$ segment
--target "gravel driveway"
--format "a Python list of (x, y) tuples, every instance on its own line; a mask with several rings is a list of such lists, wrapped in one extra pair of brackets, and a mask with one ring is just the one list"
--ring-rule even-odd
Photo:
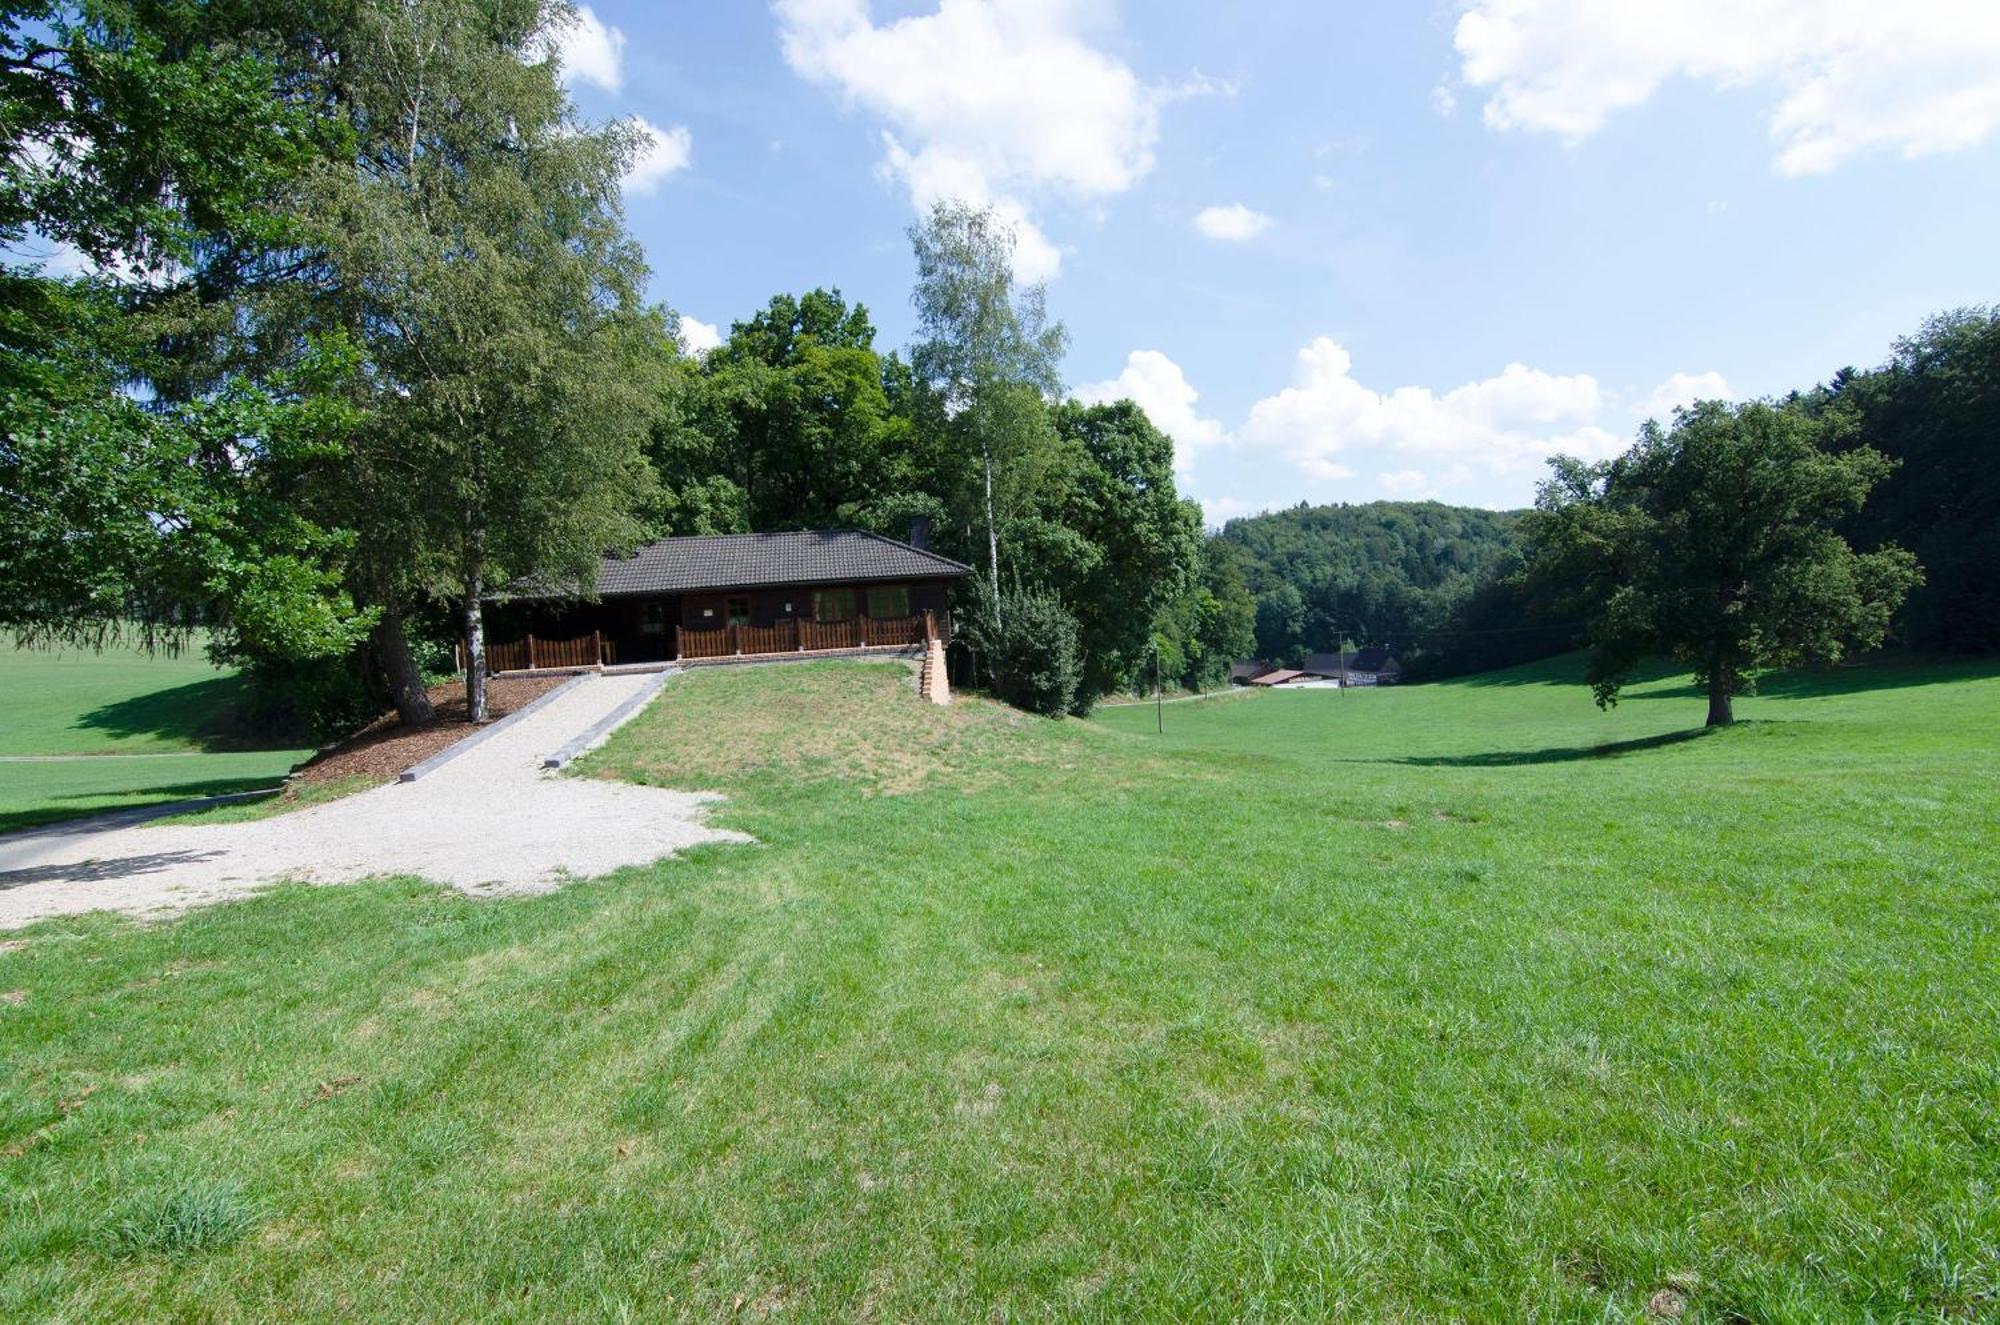
[(708, 826), (706, 812), (720, 797), (544, 773), (540, 762), (658, 680), (655, 675), (589, 676), (417, 782), (393, 784), (265, 820), (234, 824), (119, 826), (85, 820), (0, 838), (0, 931), (50, 917), (103, 909), (153, 917), (242, 896), (283, 879), (332, 884), (390, 875), (415, 875), (477, 895), (510, 895), (548, 891), (566, 882), (653, 861), (703, 842), (749, 842), (747, 835)]

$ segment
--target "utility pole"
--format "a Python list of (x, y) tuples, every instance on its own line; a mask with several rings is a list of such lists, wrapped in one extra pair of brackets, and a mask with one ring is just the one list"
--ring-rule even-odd
[(1163, 693), (1158, 645), (1156, 640), (1153, 646), (1153, 656), (1155, 675), (1156, 697), (1156, 734), (1163, 734)]

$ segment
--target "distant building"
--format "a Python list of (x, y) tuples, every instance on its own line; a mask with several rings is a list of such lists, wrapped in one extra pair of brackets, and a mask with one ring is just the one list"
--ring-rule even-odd
[(1293, 669), (1273, 669), (1250, 678), (1247, 684), (1262, 687), (1276, 687), (1303, 681), (1309, 679), (1308, 674), (1302, 671)]
[(1276, 670), (1275, 664), (1260, 660), (1246, 660), (1232, 663), (1228, 679), (1231, 685), (1244, 685), (1249, 684), (1259, 677)]
[(1300, 670), (1314, 678), (1338, 680), (1349, 686), (1372, 686), (1398, 683), (1401, 675), (1400, 663), (1384, 648), (1380, 646), (1342, 652), (1315, 653), (1308, 656)]

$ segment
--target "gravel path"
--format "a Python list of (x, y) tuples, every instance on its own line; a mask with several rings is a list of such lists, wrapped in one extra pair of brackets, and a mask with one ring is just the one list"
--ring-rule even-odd
[(413, 783), (393, 784), (265, 820), (234, 824), (113, 827), (82, 821), (0, 838), (0, 931), (50, 917), (103, 909), (154, 917), (245, 895), (283, 879), (332, 884), (388, 875), (417, 875), (479, 896), (546, 892), (568, 881), (650, 862), (703, 842), (748, 842), (746, 835), (707, 826), (706, 813), (718, 796), (544, 774), (539, 763), (658, 678), (633, 675), (588, 677), (460, 757)]

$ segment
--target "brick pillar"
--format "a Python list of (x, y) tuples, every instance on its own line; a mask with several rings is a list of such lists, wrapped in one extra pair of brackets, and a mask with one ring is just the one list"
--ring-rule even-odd
[(941, 638), (934, 636), (927, 642), (920, 673), (920, 693), (923, 698), (937, 705), (948, 705), (950, 701), (950, 689), (946, 671), (945, 648)]

